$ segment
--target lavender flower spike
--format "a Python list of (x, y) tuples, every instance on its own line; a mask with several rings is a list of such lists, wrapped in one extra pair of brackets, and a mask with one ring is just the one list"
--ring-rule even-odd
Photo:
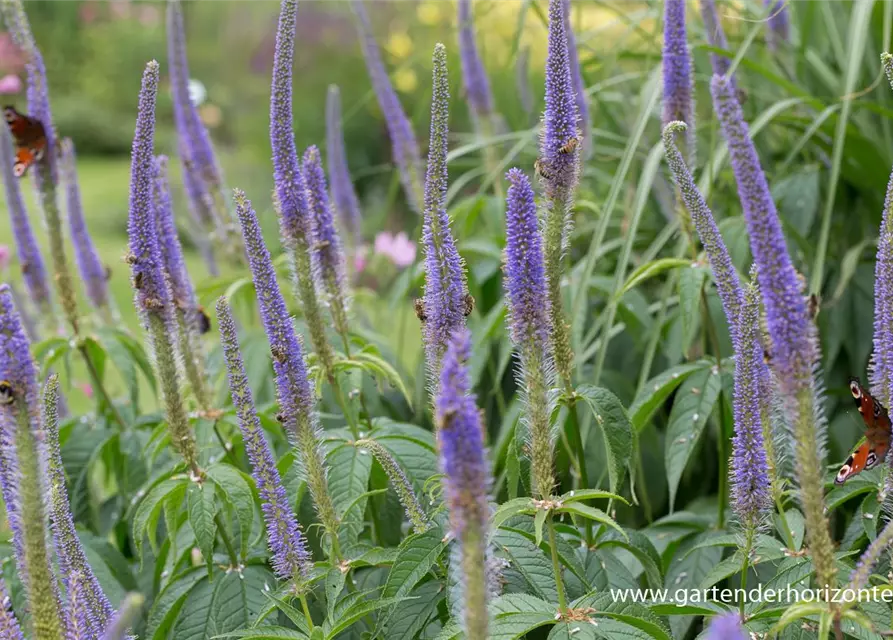
[(129, 637), (129, 629), (138, 619), (139, 613), (143, 606), (145, 599), (142, 595), (135, 593), (129, 593), (123, 600), (119, 609), (101, 636), (100, 640), (124, 640)]
[(457, 328), (464, 326), (466, 314), (470, 313), (473, 301), (468, 294), (463, 262), (457, 250), (449, 225), (449, 219), (446, 209), (446, 195), (448, 184), (447, 162), (449, 122), (449, 91), (445, 46), (436, 44), (433, 56), (433, 89), (431, 113), (431, 130), (424, 202), (424, 215), (422, 237), (425, 253), (424, 336), (428, 377), (433, 388), (438, 379), (441, 359), (449, 339)]
[(732, 502), (737, 516), (746, 536), (748, 553), (757, 530), (771, 508), (769, 470), (763, 436), (761, 397), (763, 390), (763, 378), (760, 364), (763, 360), (763, 351), (760, 339), (759, 306), (759, 290), (754, 281), (747, 289), (738, 319), (734, 342), (736, 358), (734, 396), (733, 403), (735, 432), (730, 470)]
[(524, 416), (530, 436), (532, 486), (538, 498), (544, 499), (551, 495), (554, 484), (552, 446), (550, 431), (550, 407), (549, 392), (554, 378), (550, 340), (551, 329), (544, 259), (539, 231), (534, 192), (527, 177), (518, 169), (511, 169), (506, 176), (510, 184), (507, 195), (505, 267), (505, 282), (512, 339), (519, 353), (526, 406)]
[(487, 608), (488, 592), (486, 570), (486, 547), (490, 509), (488, 495), (492, 482), (491, 473), (485, 452), (480, 414), (471, 391), (466, 363), (470, 356), (470, 337), (467, 329), (459, 328), (451, 338), (444, 357), (436, 406), (441, 469), (444, 474), (445, 495), (450, 515), (451, 528), (458, 542), (460, 572), (463, 580), (463, 605), (465, 634), (469, 640), (483, 640), (487, 638), (488, 618)]
[(173, 215), (167, 171), (168, 162), (166, 156), (156, 156), (154, 163), (154, 215), (159, 234), (164, 276), (170, 286), (178, 330), (180, 354), (183, 360), (185, 373), (200, 408), (205, 411), (211, 409), (211, 399), (205, 372), (204, 357), (199, 336), (202, 332), (202, 325), (208, 322), (205, 312), (197, 303), (192, 283), (185, 265)]
[(278, 416), (290, 439), (297, 448), (318, 515), (333, 544), (337, 546), (338, 519), (327, 485), (327, 469), (319, 448), (317, 434), (319, 429), (314, 409), (314, 400), (303, 357), (303, 351), (277, 282), (270, 254), (264, 242), (256, 216), (243, 191), (235, 190), (234, 197), (259, 303), (259, 310), (271, 349), (280, 412)]
[[(892, 171), (887, 187), (879, 234), (875, 274), (875, 287), (874, 338), (872, 358), (872, 391), (885, 406), (890, 406), (893, 395), (893, 319), (889, 302), (893, 297), (893, 173)], [(890, 84), (893, 89), (893, 57), (888, 53), (882, 53), (881, 59)]]
[(549, 0), (549, 28), (546, 70), (545, 108), (537, 169), (546, 195), (544, 234), (547, 279), (549, 284), (549, 301), (553, 332), (552, 336), (553, 354), (559, 377), (567, 393), (572, 391), (573, 354), (570, 343), (569, 327), (565, 319), (561, 295), (561, 282), (571, 223), (571, 212), (574, 192), (578, 184), (580, 165), (580, 146), (579, 117), (575, 93), (571, 76), (565, 13), (566, 6), (564, 0)]
[(666, 124), (673, 121), (681, 121), (687, 124), (686, 152), (691, 162), (695, 151), (694, 124), (692, 63), (687, 41), (685, 13), (685, 0), (666, 0), (664, 6), (663, 80), (663, 108), (662, 123)]
[(489, 119), (493, 113), (493, 98), (486, 70), (479, 54), (475, 38), (474, 23), (471, 0), (458, 0), (459, 46), (464, 88), (468, 102), (476, 119), (481, 122)]
[(41, 315), (48, 318), (52, 315), (51, 295), (45, 264), (31, 226), (22, 196), (19, 180), (13, 174), (12, 159), (15, 155), (8, 127), (0, 127), (0, 173), (2, 173), (6, 196), (6, 200), (19, 263), (21, 267), (23, 279), (29, 298)]
[(69, 603), (71, 619), (86, 620), (92, 637), (97, 637), (111, 618), (114, 611), (89, 563), (77, 534), (67, 494), (64, 469), (59, 441), (57, 401), (58, 397), (58, 376), (52, 375), (45, 384), (43, 392), (43, 415), (48, 453), (49, 507), (57, 560), (63, 584), (70, 595), (78, 587), (82, 596), (78, 611)]
[(64, 614), (52, 565), (51, 553), (47, 546), (45, 487), (42, 481), (44, 464), (40, 442), (43, 436), (37, 385), (37, 370), (30, 352), (30, 345), (14, 306), (8, 286), (0, 284), (0, 378), (3, 396), (12, 400), (0, 404), (0, 486), (12, 535), (17, 567), (25, 586), (31, 613), (32, 636), (37, 640), (56, 640), (62, 637)]
[(11, 600), (5, 582), (0, 578), (0, 639), (5, 640), (25, 640), (23, 633), (11, 607)]
[(582, 141), (582, 158), (590, 158), (592, 151), (592, 138), (590, 128), (590, 117), (585, 85), (576, 44), (576, 39), (572, 27), (570, 19), (571, 0), (565, 0), (564, 15), (565, 22), (564, 26), (568, 42), (568, 58), (579, 118), (579, 125)]
[(423, 200), (421, 157), (418, 144), (410, 122), (403, 109), (388, 76), (377, 44), (371, 32), (371, 25), (362, 0), (352, 0), (352, 7), (358, 19), (358, 30), (368, 71), (391, 139), (393, 158), (397, 165), (404, 191), (411, 209), (420, 214)]
[(74, 247), (75, 259), (84, 282), (88, 299), (98, 309), (106, 309), (109, 303), (108, 286), (108, 269), (101, 261), (86, 225), (81, 200), (77, 174), (75, 152), (73, 142), (67, 138), (61, 142), (62, 160), (61, 171), (66, 190), (67, 200), (67, 210), (72, 242)]
[(793, 433), (797, 476), (807, 528), (808, 542), (819, 583), (834, 586), (836, 573), (833, 546), (828, 530), (822, 485), (823, 470), (820, 441), (820, 400), (817, 396), (813, 370), (818, 358), (813, 326), (808, 315), (799, 280), (788, 253), (780, 222), (736, 95), (727, 78), (714, 76), (711, 84), (714, 106), (727, 142), (750, 239), (750, 243), (765, 308), (773, 369)]
[(360, 205), (350, 177), (341, 119), (341, 106), (340, 93), (337, 85), (330, 85), (327, 93), (326, 114), (326, 144), (327, 164), (333, 203), (344, 229), (348, 230), (349, 245), (358, 247), (361, 241), (361, 228)]
[(729, 611), (712, 619), (707, 630), (706, 640), (747, 640), (748, 636), (743, 629), (742, 624), (741, 615), (736, 611)]
[(217, 316), (228, 376), (230, 390), (238, 415), (239, 424), (246, 450), (262, 502), (262, 509), (267, 530), (268, 543), (273, 556), (273, 565), (276, 575), (283, 580), (301, 579), (313, 565), (295, 515), (291, 508), (271, 451), (265, 439), (256, 411), (252, 394), (244, 368), (234, 321), (226, 299), (222, 297), (217, 302)]
[(312, 263), (314, 278), (324, 291), (324, 299), (330, 309), (335, 329), (342, 337), (347, 350), (348, 336), (345, 259), (329, 201), (325, 176), (317, 147), (311, 146), (304, 153), (302, 166), (307, 192), (307, 197), (311, 215), (311, 241)]
[[(701, 13), (708, 42), (713, 47), (725, 50), (729, 50), (729, 45), (716, 8), (715, 0), (700, 0)], [(710, 58), (714, 75), (726, 75), (731, 65), (730, 59), (724, 56), (715, 53), (711, 53)], [(734, 86), (734, 80), (732, 82)]]
[(154, 60), (147, 64), (142, 80), (132, 152), (132, 158), (128, 228), (130, 251), (128, 257), (131, 267), (136, 307), (149, 331), (161, 383), (169, 431), (173, 445), (183, 457), (195, 477), (200, 478), (204, 474), (198, 464), (197, 446), (182, 401), (174, 341), (177, 331), (172, 298), (163, 270), (163, 259), (159, 243), (153, 195), (155, 106), (160, 66)]
[(768, 19), (767, 43), (771, 49), (776, 50), (780, 47), (781, 43), (790, 40), (790, 24), (787, 3), (785, 0), (763, 0), (769, 12)]

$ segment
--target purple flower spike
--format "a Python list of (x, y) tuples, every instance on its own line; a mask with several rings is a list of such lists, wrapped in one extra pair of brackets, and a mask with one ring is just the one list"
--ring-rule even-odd
[[(715, 0), (700, 0), (701, 13), (708, 42), (711, 46), (721, 49), (729, 50), (729, 45), (716, 8)], [(711, 53), (710, 58), (714, 75), (726, 75), (732, 62), (726, 57), (715, 53)]]
[(62, 174), (65, 185), (67, 198), (67, 210), (72, 241), (76, 261), (83, 279), (88, 298), (95, 307), (102, 308), (108, 306), (108, 275), (107, 268), (101, 261), (86, 225), (81, 200), (77, 174), (75, 152), (73, 142), (67, 138), (62, 141)]
[(769, 470), (764, 442), (761, 399), (764, 379), (762, 374), (763, 350), (760, 338), (759, 307), (760, 303), (758, 287), (753, 282), (746, 292), (738, 319), (738, 329), (733, 333), (736, 358), (733, 402), (735, 431), (730, 472), (732, 502), (741, 525), (748, 536), (752, 537), (771, 507)]
[(51, 295), (45, 264), (31, 226), (22, 196), (19, 179), (14, 176), (12, 162), (15, 155), (8, 127), (2, 126), (0, 133), (0, 173), (2, 173), (13, 236), (25, 286), (31, 301), (41, 313), (51, 313)]
[(534, 192), (526, 175), (519, 169), (513, 168), (505, 175), (510, 184), (507, 195), (505, 267), (507, 295), (513, 341), (519, 345), (535, 345), (539, 348), (548, 349), (551, 330), (544, 259), (537, 214)]
[(101, 636), (100, 640), (123, 640), (132, 638), (129, 632), (131, 627), (137, 620), (145, 600), (142, 595), (135, 593), (130, 593), (124, 598), (119, 609)]
[(736, 611), (731, 611), (724, 614), (714, 617), (711, 621), (707, 631), (706, 640), (748, 640), (748, 637), (743, 628), (740, 614)]
[(160, 67), (156, 61), (151, 61), (144, 72), (139, 101), (137, 119), (132, 151), (131, 185), (130, 192), (130, 211), (128, 225), (130, 244), (129, 260), (132, 264), (133, 284), (136, 294), (137, 307), (143, 314), (160, 312), (171, 326), (171, 335), (174, 335), (171, 310), (171, 296), (163, 271), (162, 253), (159, 245), (153, 195), (153, 188), (155, 171), (154, 154), (155, 105)]
[(693, 84), (691, 55), (688, 48), (685, 15), (685, 0), (666, 0), (664, 6), (663, 80), (663, 108), (662, 123), (666, 124), (673, 121), (682, 121), (688, 126), (686, 152), (690, 157), (694, 151), (694, 114), (692, 92)]
[(541, 143), (541, 161), (545, 170), (541, 172), (547, 197), (560, 207), (569, 208), (569, 200), (577, 184), (579, 173), (579, 151), (573, 140), (579, 141), (579, 117), (576, 94), (571, 75), (565, 12), (565, 0), (549, 0), (549, 29), (546, 68), (545, 107)]
[(397, 165), (405, 193), (411, 208), (417, 213), (421, 212), (422, 196), (422, 163), (418, 144), (410, 122), (402, 107), (384, 66), (378, 46), (371, 32), (371, 25), (362, 0), (353, 0), (352, 5), (358, 20), (358, 30), (369, 75), (379, 103), (391, 141), (393, 158)]
[(582, 139), (582, 154), (584, 158), (590, 157), (592, 150), (592, 143), (590, 127), (590, 120), (588, 102), (585, 85), (576, 44), (576, 40), (570, 20), (571, 0), (565, 0), (564, 16), (565, 22), (564, 26), (568, 42), (568, 57), (571, 74), (571, 79), (576, 99), (577, 110), (579, 119), (579, 127)]
[(768, 19), (768, 24), (767, 41), (771, 49), (777, 50), (782, 43), (790, 40), (790, 22), (786, 0), (763, 0), (769, 12)]
[(361, 243), (361, 216), (359, 202), (350, 176), (341, 120), (341, 104), (339, 88), (335, 85), (330, 85), (327, 96), (326, 113), (326, 142), (327, 164), (333, 203), (343, 226), (349, 233), (350, 242), (356, 247)]
[(280, 579), (289, 580), (302, 577), (313, 566), (297, 520), (291, 508), (271, 451), (264, 436), (256, 411), (252, 394), (244, 368), (234, 321), (226, 299), (220, 298), (217, 304), (217, 316), (228, 374), (229, 386), (233, 401), (238, 413), (239, 424), (246, 450), (261, 499), (269, 546), (273, 556), (273, 566), (276, 574)]
[(459, 45), (464, 87), (468, 102), (477, 118), (482, 119), (489, 118), (493, 112), (493, 98), (487, 73), (478, 51), (475, 36), (474, 23), (471, 0), (458, 0)]
[(160, 241), (159, 246), (163, 260), (164, 270), (168, 280), (175, 304), (180, 308), (193, 315), (197, 312), (197, 304), (193, 286), (185, 264), (173, 214), (167, 170), (168, 162), (167, 156), (157, 156), (154, 160), (154, 176), (153, 180), (154, 198), (154, 215)]
[(435, 403), (441, 468), (444, 474), (445, 496), (449, 511), (452, 530), (457, 539), (464, 600), (462, 608), (466, 635), (469, 639), (481, 640), (487, 637), (488, 620), (486, 607), (488, 596), (486, 560), (486, 542), (490, 511), (488, 495), (492, 482), (490, 467), (485, 452), (480, 414), (471, 391), (466, 363), (471, 354), (470, 337), (467, 329), (459, 328), (451, 338), (443, 360), (438, 396)]
[(730, 159), (738, 186), (738, 192), (748, 230), (760, 288), (765, 303), (768, 329), (772, 344), (772, 361), (783, 389), (801, 389), (812, 384), (812, 370), (815, 359), (814, 346), (810, 338), (810, 324), (800, 282), (789, 255), (778, 215), (764, 174), (735, 93), (728, 80), (721, 76), (714, 76), (711, 85), (714, 105), (729, 147)]
[(449, 123), (449, 92), (445, 46), (436, 44), (433, 58), (433, 85), (430, 144), (425, 189), (425, 201), (422, 237), (425, 250), (424, 329), (428, 375), (432, 385), (437, 380), (440, 362), (448, 340), (457, 328), (464, 326), (466, 313), (471, 302), (468, 298), (463, 262), (457, 250), (449, 225), (449, 217), (446, 210), (446, 195), (448, 184), (447, 160)]
[(19, 624), (12, 609), (10, 597), (4, 581), (0, 578), (0, 639), (5, 640), (25, 640)]

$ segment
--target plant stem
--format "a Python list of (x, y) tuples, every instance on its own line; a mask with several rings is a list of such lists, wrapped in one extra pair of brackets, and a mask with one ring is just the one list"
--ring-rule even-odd
[(233, 568), (239, 567), (240, 564), (238, 555), (226, 529), (222, 518), (219, 512), (215, 514), (214, 519), (220, 538), (224, 545), (230, 558)]
[[(580, 422), (577, 411), (576, 393), (567, 399), (567, 404), (571, 438), (572, 440), (570, 444), (575, 451), (578, 458), (577, 466), (579, 475), (579, 488), (587, 489), (590, 488), (583, 443), (579, 427)], [(585, 524), (585, 540), (588, 546), (592, 544), (592, 522), (588, 518), (584, 518)]]
[(355, 440), (359, 439), (359, 430), (343, 392), (337, 379), (333, 376), (330, 380), (336, 399), (341, 408), (352, 435)]
[(83, 345), (79, 345), (78, 349), (85, 363), (94, 387), (98, 394), (109, 408), (113, 418), (118, 423), (121, 428), (126, 428), (126, 423), (117, 408), (114, 404), (103, 383), (96, 368), (86, 349)]
[(561, 564), (559, 558), (557, 546), (557, 538), (554, 525), (553, 516), (550, 510), (545, 521), (548, 530), (553, 568), (553, 572), (555, 576), (557, 594), (558, 598), (559, 612), (563, 615), (567, 608), (565, 591), (563, 581), (561, 574)]
[(312, 632), (314, 628), (314, 625), (307, 601), (306, 596), (302, 594), (299, 597), (306, 620), (309, 628)]

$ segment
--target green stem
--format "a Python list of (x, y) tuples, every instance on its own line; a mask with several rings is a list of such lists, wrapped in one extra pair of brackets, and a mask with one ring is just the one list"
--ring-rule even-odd
[(337, 401), (342, 410), (344, 416), (352, 435), (355, 440), (359, 439), (359, 428), (355, 421), (350, 407), (337, 379), (333, 376), (330, 380), (331, 385)]
[(223, 450), (226, 457), (233, 466), (238, 467), (239, 465), (237, 460), (231, 448), (223, 437), (219, 427), (219, 420), (214, 420), (213, 430)]
[(783, 527), (783, 532), (785, 536), (788, 548), (794, 551), (795, 542), (792, 530), (791, 530), (786, 517), (786, 512), (780, 496), (776, 495), (775, 498), (776, 505), (781, 523)]
[(302, 594), (299, 597), (306, 621), (311, 632), (313, 631), (314, 625), (307, 601), (306, 596)]
[[(572, 440), (571, 445), (577, 456), (578, 460), (577, 467), (579, 475), (579, 488), (587, 489), (590, 488), (584, 448), (579, 427), (579, 419), (577, 411), (576, 394), (568, 398), (567, 404), (570, 429), (569, 430)], [(585, 525), (585, 538), (587, 545), (592, 545), (592, 522), (588, 518), (584, 518)]]
[(214, 519), (218, 532), (220, 538), (228, 554), (233, 568), (239, 567), (240, 564), (238, 555), (227, 531), (220, 513), (220, 512), (215, 514)]
[[(750, 555), (753, 544), (753, 531), (748, 532), (743, 552), (744, 557), (743, 559), (741, 573), (741, 590), (746, 593), (747, 581), (747, 574), (749, 566)], [(742, 618), (745, 614), (745, 600), (743, 597), (739, 603), (740, 611)]]
[(548, 530), (553, 568), (553, 572), (555, 576), (557, 594), (558, 598), (559, 612), (563, 615), (567, 609), (565, 590), (561, 573), (561, 565), (558, 553), (557, 544), (557, 538), (554, 525), (553, 515), (550, 511), (546, 519), (546, 524)]
[(91, 359), (88, 352), (84, 346), (80, 345), (78, 350), (84, 361), (92, 381), (94, 388), (107, 406), (113, 418), (121, 428), (126, 428), (126, 423), (117, 408), (114, 404), (103, 383), (96, 368)]

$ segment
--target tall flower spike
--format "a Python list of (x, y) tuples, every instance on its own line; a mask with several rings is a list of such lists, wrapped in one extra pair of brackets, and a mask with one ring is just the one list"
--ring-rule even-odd
[(312, 274), (311, 251), (312, 224), (304, 178), (299, 166), (292, 126), (292, 79), (297, 11), (297, 0), (283, 0), (278, 24), (272, 77), (270, 127), (275, 189), (275, 199), (280, 221), (281, 233), (291, 254), (298, 291), (314, 349), (330, 382), (334, 384), (334, 357), (327, 339)]
[(12, 231), (24, 283), (30, 300), (44, 318), (51, 318), (52, 312), (50, 286), (48, 282), (45, 264), (31, 226), (22, 196), (19, 180), (13, 174), (12, 160), (15, 155), (8, 127), (2, 126), (0, 130), (0, 172), (3, 178)]
[(447, 71), (446, 50), (442, 44), (436, 44), (433, 56), (433, 90), (431, 112), (431, 129), (424, 202), (424, 215), (422, 237), (425, 253), (424, 322), (424, 335), (428, 377), (433, 389), (439, 376), (440, 362), (449, 339), (457, 328), (464, 326), (466, 316), (471, 310), (472, 301), (467, 291), (463, 262), (456, 248), (449, 224), (449, 217), (446, 210), (446, 194), (448, 186), (447, 160), (449, 123), (449, 84)]
[(25, 639), (11, 606), (11, 599), (4, 581), (0, 578), (0, 637), (4, 640), (25, 640)]
[(401, 105), (381, 58), (380, 50), (371, 32), (371, 25), (362, 0), (352, 0), (352, 7), (358, 19), (358, 31), (369, 75), (379, 103), (391, 141), (393, 158), (397, 166), (408, 203), (412, 210), (420, 213), (423, 200), (422, 177), (423, 173), (420, 150), (412, 125)]
[(430, 526), (428, 519), (419, 501), (412, 484), (403, 469), (387, 449), (377, 441), (370, 439), (364, 439), (356, 442), (356, 447), (361, 447), (371, 452), (384, 470), (392, 484), (405, 511), (407, 518), (412, 524), (415, 534), (427, 530)]
[(42, 160), (32, 168), (34, 180), (48, 233), (53, 270), (53, 277), (61, 304), (67, 321), (75, 333), (79, 332), (78, 311), (74, 286), (66, 252), (61, 217), (57, 196), (58, 176), (56, 156), (55, 134), (50, 109), (46, 72), (42, 56), (35, 43), (25, 11), (21, 0), (1, 0), (5, 22), (16, 43), (25, 53), (27, 61), (26, 66), (28, 77), (28, 114), (43, 124), (47, 141)]
[(177, 332), (171, 293), (163, 269), (163, 259), (158, 240), (158, 230), (153, 199), (155, 106), (160, 66), (155, 60), (147, 64), (142, 80), (132, 152), (128, 230), (130, 249), (128, 260), (131, 264), (136, 307), (149, 331), (161, 383), (171, 441), (196, 477), (203, 476), (198, 461), (197, 445), (183, 406), (174, 342)]
[(561, 296), (561, 282), (571, 223), (571, 211), (574, 193), (578, 183), (580, 163), (580, 146), (579, 117), (570, 69), (564, 0), (549, 0), (549, 29), (546, 68), (545, 107), (540, 145), (540, 156), (537, 167), (546, 197), (545, 209), (544, 242), (551, 318), (553, 354), (560, 379), (567, 392), (572, 390), (573, 353), (570, 344), (569, 326), (566, 321)]
[(311, 245), (314, 279), (321, 285), (324, 292), (324, 299), (330, 309), (335, 328), (344, 341), (346, 349), (348, 339), (346, 277), (345, 279), (345, 259), (329, 201), (325, 176), (318, 149), (312, 145), (304, 153), (302, 167), (307, 189), (307, 193), (311, 214)]
[[(872, 362), (872, 391), (885, 406), (890, 406), (893, 395), (893, 317), (891, 313), (890, 301), (893, 297), (893, 173), (892, 171), (887, 187), (879, 234), (875, 274), (875, 291), (874, 332)], [(893, 57), (888, 52), (881, 55), (882, 64), (893, 89)]]
[(330, 85), (327, 93), (326, 114), (326, 144), (327, 164), (333, 203), (344, 229), (348, 231), (348, 242), (354, 247), (358, 247), (361, 241), (361, 219), (359, 202), (350, 176), (343, 132), (340, 93), (337, 85)]
[(706, 640), (747, 640), (748, 637), (742, 626), (741, 615), (736, 611), (729, 611), (712, 619), (707, 630)]
[(771, 507), (769, 471), (764, 443), (762, 421), (763, 412), (760, 399), (763, 389), (760, 363), (763, 362), (763, 351), (760, 339), (759, 308), (760, 303), (758, 287), (754, 281), (747, 289), (738, 319), (738, 327), (735, 333), (735, 376), (733, 400), (735, 434), (733, 440), (732, 462), (730, 466), (732, 500), (737, 517), (746, 535), (748, 553), (758, 528), (764, 520)]
[(198, 210), (204, 210), (204, 214), (214, 223), (206, 229), (212, 233), (216, 241), (234, 257), (243, 261), (242, 252), (224, 190), (224, 182), (221, 170), (214, 151), (210, 136), (189, 94), (189, 75), (184, 24), (182, 8), (179, 0), (169, 0), (167, 13), (168, 47), (174, 120), (180, 142), (179, 146), (184, 177), (189, 174), (188, 178), (192, 183), (188, 192), (199, 200), (192, 205)]
[(313, 565), (298, 523), (285, 491), (272, 453), (265, 439), (256, 411), (252, 394), (244, 368), (234, 321), (226, 299), (221, 296), (216, 305), (218, 324), (226, 363), (230, 392), (237, 411), (239, 425), (247, 453), (262, 502), (262, 509), (267, 531), (268, 544), (273, 556), (273, 565), (276, 575), (283, 580), (299, 579), (307, 573)]
[(3, 394), (12, 401), (0, 404), (0, 481), (15, 552), (17, 568), (24, 582), (30, 608), (33, 637), (37, 640), (57, 640), (62, 637), (64, 615), (59, 597), (57, 580), (53, 572), (51, 554), (47, 544), (45, 496), (46, 492), (43, 480), (45, 462), (41, 443), (44, 438), (37, 386), (37, 370), (30, 353), (30, 346), (6, 285), (0, 285), (0, 378), (4, 385)]
[(471, 0), (458, 0), (459, 47), (464, 87), (467, 100), (472, 109), (474, 116), (481, 121), (489, 119), (493, 113), (493, 97), (487, 73), (478, 51), (475, 35), (474, 21)]
[(185, 264), (173, 214), (167, 170), (168, 162), (166, 156), (157, 156), (154, 162), (154, 175), (153, 198), (155, 223), (158, 229), (164, 274), (171, 290), (179, 338), (179, 346), (187, 378), (200, 407), (206, 411), (212, 407), (204, 365), (204, 356), (199, 337), (208, 321), (204, 311), (197, 303), (193, 286)]
[(663, 125), (676, 120), (685, 122), (688, 127), (686, 137), (686, 153), (691, 162), (695, 152), (694, 115), (692, 92), (693, 88), (692, 63), (687, 41), (685, 9), (685, 0), (665, 0), (664, 9), (663, 76)]
[(234, 197), (258, 300), (260, 314), (271, 349), (280, 412), (278, 416), (292, 442), (297, 448), (310, 491), (320, 520), (333, 543), (337, 543), (338, 518), (327, 485), (327, 469), (319, 448), (317, 419), (314, 409), (314, 400), (303, 357), (303, 351), (277, 282), (270, 254), (264, 242), (255, 212), (242, 191), (236, 189)]
[(590, 128), (590, 117), (585, 85), (576, 44), (576, 39), (573, 31), (570, 17), (571, 5), (571, 0), (565, 0), (564, 15), (565, 23), (564, 28), (567, 35), (568, 45), (568, 58), (579, 119), (579, 127), (582, 140), (582, 156), (586, 158), (590, 157), (592, 152), (592, 138)]
[(488, 495), (492, 482), (490, 467), (485, 453), (480, 413), (471, 392), (466, 362), (470, 356), (470, 337), (466, 328), (459, 328), (451, 338), (444, 357), (436, 406), (441, 469), (444, 474), (445, 496), (449, 511), (451, 527), (458, 545), (460, 571), (463, 582), (463, 604), (461, 608), (466, 636), (469, 640), (484, 640), (487, 636), (488, 621), (487, 604), (488, 595), (486, 563), (486, 549), (490, 511)]
[(59, 389), (57, 376), (52, 375), (45, 384), (43, 394), (43, 415), (48, 453), (49, 511), (53, 528), (53, 536), (61, 579), (70, 595), (76, 588), (82, 596), (78, 609), (69, 604), (71, 618), (87, 621), (92, 637), (97, 637), (111, 618), (114, 611), (89, 563), (76, 531), (67, 493), (64, 468), (59, 440), (57, 402)]
[[(716, 8), (715, 0), (700, 0), (701, 13), (708, 42), (712, 46), (720, 49), (729, 50), (729, 45)], [(715, 53), (711, 53), (710, 58), (714, 75), (726, 75), (731, 65), (730, 59), (724, 56)], [(734, 80), (732, 82), (734, 86)]]
[(549, 392), (554, 376), (549, 337), (551, 332), (545, 268), (533, 189), (523, 172), (516, 168), (510, 170), (506, 176), (510, 184), (507, 195), (506, 221), (505, 284), (512, 338), (520, 357), (522, 386), (526, 402), (525, 418), (530, 436), (532, 486), (538, 498), (544, 499), (551, 495), (554, 484)]
[(61, 174), (65, 185), (67, 200), (67, 210), (72, 243), (74, 247), (75, 260), (83, 279), (88, 299), (99, 310), (107, 309), (109, 304), (108, 281), (108, 271), (106, 266), (101, 262), (94, 243), (86, 225), (82, 206), (76, 166), (76, 159), (73, 141), (67, 138), (62, 141)]
[(138, 620), (138, 616), (146, 599), (142, 595), (135, 593), (129, 593), (123, 600), (119, 609), (101, 636), (101, 640), (124, 640), (129, 637), (129, 629)]
[(821, 398), (817, 398), (813, 369), (819, 358), (799, 280), (788, 253), (779, 218), (738, 100), (727, 78), (714, 76), (711, 85), (714, 105), (726, 140), (748, 231), (758, 281), (764, 304), (770, 341), (771, 363), (787, 415), (787, 421), (792, 427), (797, 477), (806, 525), (808, 543), (819, 583), (834, 586), (836, 573), (833, 546), (828, 529), (822, 485), (823, 470), (820, 431), (816, 418), (821, 412)]
[(787, 4), (787, 0), (764, 0), (764, 3), (769, 13), (767, 23), (768, 21), (767, 41), (770, 48), (777, 51), (782, 42), (787, 42), (790, 37), (790, 24)]

